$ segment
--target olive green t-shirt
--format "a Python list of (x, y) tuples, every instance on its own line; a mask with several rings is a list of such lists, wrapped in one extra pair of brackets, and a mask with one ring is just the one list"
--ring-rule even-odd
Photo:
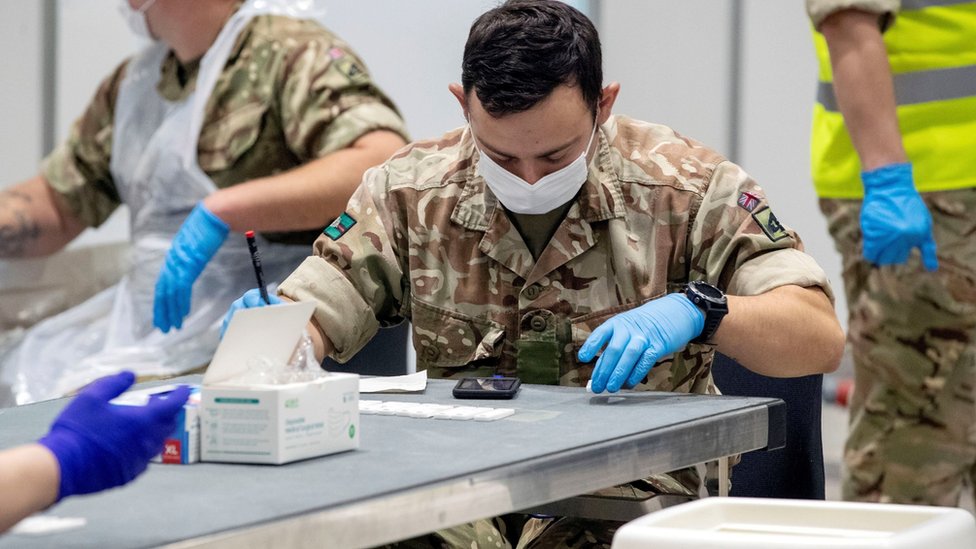
[(545, 214), (523, 214), (507, 211), (514, 226), (526, 244), (534, 260), (538, 260), (572, 205), (572, 200)]

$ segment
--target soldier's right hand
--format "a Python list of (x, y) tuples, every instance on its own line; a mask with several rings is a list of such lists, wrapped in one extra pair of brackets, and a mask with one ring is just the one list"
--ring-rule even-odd
[(223, 319), (220, 335), (222, 339), (235, 312), (241, 309), (260, 307), (268, 305), (274, 305), (283, 303), (283, 301), (275, 295), (269, 293), (268, 297), (270, 302), (266, 304), (259, 289), (251, 289), (244, 293), (241, 297), (234, 301)]
[(863, 244), (863, 255), (866, 260), (878, 266), (904, 264), (908, 259), (913, 248), (919, 248), (925, 268), (931, 272), (937, 269), (936, 245), (932, 232), (932, 221), (930, 213), (914, 185), (911, 164), (903, 163), (885, 166), (861, 174), (865, 193), (860, 216)]

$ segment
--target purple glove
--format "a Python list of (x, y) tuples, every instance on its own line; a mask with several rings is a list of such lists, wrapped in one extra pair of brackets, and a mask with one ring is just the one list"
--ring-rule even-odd
[(704, 313), (683, 294), (672, 293), (612, 317), (596, 328), (586, 340), (578, 353), (578, 360), (584, 363), (592, 361), (597, 352), (606, 345), (592, 373), (591, 388), (595, 394), (603, 391), (616, 392), (623, 387), (633, 387), (643, 379), (658, 360), (685, 347), (687, 343), (699, 335), (704, 327)]
[(934, 272), (938, 267), (935, 242), (933, 237), (931, 215), (914, 186), (911, 163), (889, 165), (861, 174), (865, 193), (860, 216), (863, 239), (863, 254), (866, 260), (876, 265), (890, 265), (905, 264), (913, 248), (919, 248), (925, 268)]
[(71, 495), (91, 493), (122, 485), (132, 480), (146, 469), (150, 459), (162, 451), (164, 440), (175, 431), (177, 415), (190, 395), (189, 386), (182, 386), (167, 395), (152, 398), (146, 406), (115, 405), (108, 402), (133, 384), (135, 376), (132, 372), (125, 371), (98, 379), (82, 390), (64, 409), (52, 425), (49, 433), (38, 441), (55, 455), (60, 467), (60, 480), (58, 500)]

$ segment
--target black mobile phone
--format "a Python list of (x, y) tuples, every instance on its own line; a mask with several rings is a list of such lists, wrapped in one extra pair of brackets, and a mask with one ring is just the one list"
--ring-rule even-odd
[(512, 399), (518, 391), (521, 382), (518, 378), (510, 377), (471, 377), (460, 379), (453, 390), (453, 397), (461, 399)]

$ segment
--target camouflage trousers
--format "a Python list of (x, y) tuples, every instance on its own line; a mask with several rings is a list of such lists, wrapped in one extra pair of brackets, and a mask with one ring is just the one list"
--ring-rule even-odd
[(557, 549), (609, 548), (616, 529), (624, 523), (573, 518), (541, 517), (513, 514), (481, 520), (394, 544), (386, 547), (393, 549), (530, 549)]
[[(510, 514), (461, 525), (386, 546), (387, 549), (559, 549), (610, 548), (615, 531), (625, 522), (567, 517), (544, 517), (521, 514)], [(701, 475), (694, 467), (662, 475), (655, 475), (639, 481), (598, 491), (594, 495), (617, 499), (642, 499), (659, 494), (685, 496), (690, 500), (699, 497), (702, 490)], [(706, 477), (710, 479), (717, 473), (713, 462), (707, 465)]]
[(850, 429), (844, 456), (847, 471), (843, 485), (843, 499), (850, 500), (957, 506), (964, 486), (972, 488), (976, 467), (976, 267), (976, 188), (923, 194), (933, 218), (933, 230), (938, 249), (939, 269), (931, 274), (923, 269), (917, 249), (906, 265), (875, 268), (863, 261), (859, 220), (860, 200), (823, 199), (819, 202), (838, 250), (842, 254), (845, 289), (850, 314), (848, 338), (854, 358), (855, 387), (850, 406)]

